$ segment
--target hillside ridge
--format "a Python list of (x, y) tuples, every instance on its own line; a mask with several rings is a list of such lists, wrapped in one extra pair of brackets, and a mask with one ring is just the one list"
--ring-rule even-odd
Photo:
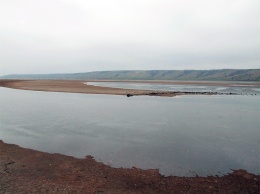
[(99, 71), (80, 73), (51, 74), (20, 74), (1, 76), (0, 79), (44, 79), (65, 80), (63, 79), (72, 80), (174, 80), (203, 81), (207, 80), (208, 81), (260, 81), (260, 69), (220, 69), (218, 70), (129, 70), (107, 71)]

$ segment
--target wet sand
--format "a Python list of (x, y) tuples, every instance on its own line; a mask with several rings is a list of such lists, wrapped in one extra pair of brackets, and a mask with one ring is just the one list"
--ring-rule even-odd
[(230, 174), (220, 177), (216, 176), (202, 177), (179, 177), (173, 176), (165, 177), (159, 174), (158, 170), (143, 170), (135, 168), (128, 169), (120, 168), (113, 168), (100, 162), (96, 162), (90, 155), (83, 159), (79, 159), (69, 156), (58, 154), (50, 154), (23, 148), (16, 145), (7, 144), (0, 140), (0, 193), (90, 193), (94, 194), (119, 193), (245, 193), (259, 193), (260, 175), (250, 174), (243, 170), (237, 170)]
[(29, 90), (39, 91), (58, 92), (78, 93), (95, 94), (106, 94), (121, 95), (125, 95), (130, 92), (135, 92), (142, 93), (146, 91), (139, 91), (123, 89), (111, 88), (105, 87), (93, 86), (85, 84), (86, 82), (82, 81), (62, 80), (1, 80), (0, 82), (0, 86), (18, 89)]
[[(99, 80), (101, 81), (93, 80), (84, 81), (72, 80), (0, 80), (0, 86), (5, 87), (18, 89), (39, 91), (58, 92), (78, 93), (95, 94), (121, 95), (131, 95), (129, 96), (138, 95), (163, 96), (167, 96), (170, 97), (178, 95), (213, 95), (217, 94), (219, 93), (203, 92), (168, 92), (148, 90), (125, 89), (96, 86), (85, 84), (88, 82), (112, 82), (110, 81), (105, 81)], [(236, 85), (236, 83), (214, 82), (193, 82), (161, 81), (121, 81), (120, 82), (137, 83), (151, 83), (179, 85), (198, 85), (219, 86), (229, 86)], [(256, 86), (260, 86), (260, 83), (243, 83), (244, 86), (249, 86), (253, 85)], [(114, 82), (118, 82), (120, 81), (113, 81)]]

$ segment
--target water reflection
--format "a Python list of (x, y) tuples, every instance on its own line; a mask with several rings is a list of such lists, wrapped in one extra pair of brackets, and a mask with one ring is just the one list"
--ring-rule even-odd
[(90, 155), (103, 162), (108, 163), (115, 167), (122, 167), (159, 168), (161, 173), (167, 175), (172, 174), (184, 176), (193, 175), (193, 171), (202, 176), (229, 172), (230, 168), (235, 169), (242, 168), (254, 173), (260, 173), (259, 161), (260, 157), (260, 132), (259, 128), (260, 124), (259, 116), (260, 112), (259, 96), (188, 96), (175, 98), (141, 97), (127, 98), (123, 96), (94, 95), (27, 91), (0, 88), (0, 136), (3, 141), (39, 150), (53, 153), (57, 152), (78, 157), (83, 157)]

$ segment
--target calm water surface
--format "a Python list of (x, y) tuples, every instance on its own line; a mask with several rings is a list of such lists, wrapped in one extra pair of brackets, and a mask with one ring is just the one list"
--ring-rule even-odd
[[(237, 83), (231, 82), (217, 82), (220, 83), (233, 84), (233, 86), (218, 86), (196, 85), (183, 85), (151, 83), (139, 83), (119, 82), (87, 82), (87, 84), (91, 85), (108, 87), (117, 88), (136, 89), (166, 91), (171, 91), (192, 92), (211, 92), (226, 93), (230, 93), (230, 92), (238, 94), (256, 95), (260, 95), (260, 86), (253, 85), (256, 83), (260, 84), (258, 83), (260, 82), (235, 82)], [(245, 84), (249, 84), (246, 87)]]
[(260, 174), (260, 96), (187, 96), (171, 98), (153, 97), (142, 96), (129, 98), (123, 96), (75, 94), (27, 91), (0, 88), (0, 139), (8, 143), (13, 143), (22, 146), (52, 153), (60, 153), (81, 158), (91, 154), (96, 160), (101, 161), (114, 167), (120, 167), (159, 168), (162, 174), (169, 175), (191, 176), (195, 173), (202, 176), (220, 174), (230, 172), (230, 169), (245, 169), (253, 173)]

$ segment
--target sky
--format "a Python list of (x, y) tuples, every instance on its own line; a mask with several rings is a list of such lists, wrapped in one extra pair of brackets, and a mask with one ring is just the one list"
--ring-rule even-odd
[(115, 70), (157, 70), (162, 69), (166, 70), (199, 69), (203, 70), (212, 69), (245, 69), (249, 68), (260, 69), (260, 0), (254, 0), (0, 0), (0, 75), (15, 74), (68, 73)]

